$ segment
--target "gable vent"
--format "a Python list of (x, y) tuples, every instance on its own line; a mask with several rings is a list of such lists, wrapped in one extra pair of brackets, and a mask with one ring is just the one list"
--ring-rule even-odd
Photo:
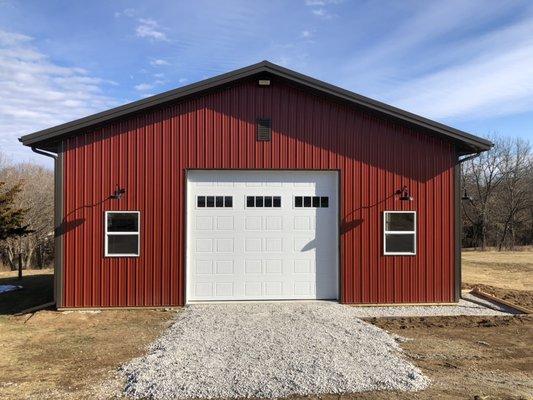
[(270, 141), (271, 139), (271, 119), (261, 118), (257, 120), (257, 128), (256, 139), (259, 141)]

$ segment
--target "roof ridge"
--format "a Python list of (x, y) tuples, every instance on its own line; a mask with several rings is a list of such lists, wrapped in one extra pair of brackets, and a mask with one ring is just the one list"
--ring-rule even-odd
[(132, 113), (198, 93), (263, 72), (267, 72), (288, 80), (329, 95), (372, 110), (377, 111), (448, 137), (463, 144), (473, 152), (488, 150), (492, 146), (491, 142), (485, 139), (398, 108), (303, 74), (278, 65), (267, 60), (263, 60), (257, 63), (225, 73), (153, 96), (122, 105), (117, 107), (23, 136), (19, 140), (25, 145), (35, 147), (64, 135)]

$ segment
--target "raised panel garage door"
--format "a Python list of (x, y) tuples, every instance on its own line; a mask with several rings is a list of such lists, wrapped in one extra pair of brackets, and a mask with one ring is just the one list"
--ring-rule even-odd
[(278, 171), (192, 170), (187, 172), (187, 301), (268, 300), (303, 299), (338, 299), (338, 176), (336, 171)]

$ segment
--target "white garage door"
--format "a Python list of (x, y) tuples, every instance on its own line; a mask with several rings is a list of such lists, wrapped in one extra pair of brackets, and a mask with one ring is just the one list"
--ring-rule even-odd
[(332, 299), (338, 299), (338, 174), (333, 171), (204, 171), (194, 170), (187, 173), (187, 216), (187, 301), (232, 300)]

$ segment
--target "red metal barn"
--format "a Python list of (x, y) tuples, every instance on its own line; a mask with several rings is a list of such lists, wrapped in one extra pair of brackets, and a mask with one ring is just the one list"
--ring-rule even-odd
[(332, 299), (359, 304), (446, 303), (457, 301), (460, 293), (459, 157), (490, 149), (489, 141), (344, 90), (265, 61), (233, 72), (22, 137), (22, 143), (56, 159), (56, 303), (59, 308), (177, 306), (196, 301)]

